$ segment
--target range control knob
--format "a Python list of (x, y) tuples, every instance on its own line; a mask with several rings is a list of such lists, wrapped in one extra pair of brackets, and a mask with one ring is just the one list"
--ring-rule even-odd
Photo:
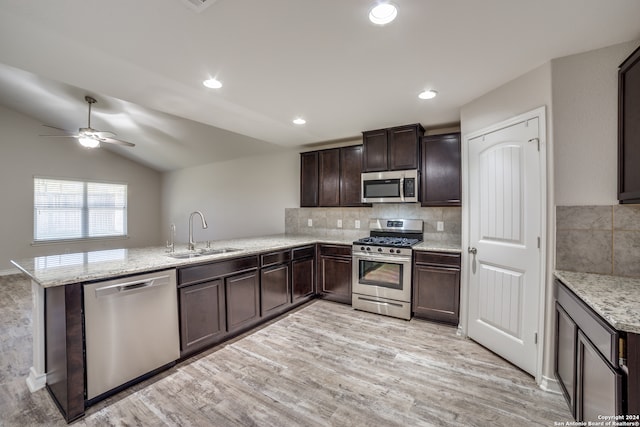
[(390, 253), (394, 254), (392, 253), (396, 252), (394, 253), (399, 253), (399, 251), (398, 250), (390, 249)]
[(366, 251), (370, 251), (371, 250), (370, 247), (366, 247)]
[(382, 248), (378, 248), (378, 252), (382, 252), (384, 250)]
[(365, 249), (366, 248), (362, 246), (361, 248), (360, 246), (360, 250), (364, 251)]

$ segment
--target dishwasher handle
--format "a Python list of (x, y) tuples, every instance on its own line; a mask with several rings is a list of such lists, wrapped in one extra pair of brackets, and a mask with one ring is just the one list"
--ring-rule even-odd
[(98, 288), (95, 289), (95, 296), (98, 298), (119, 293), (124, 293), (142, 289), (143, 288), (150, 288), (164, 285), (169, 283), (169, 275), (154, 277), (136, 281), (122, 283), (118, 283)]

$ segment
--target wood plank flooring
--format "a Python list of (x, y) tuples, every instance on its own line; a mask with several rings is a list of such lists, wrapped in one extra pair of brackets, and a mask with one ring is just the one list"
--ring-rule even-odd
[[(79, 426), (467, 426), (553, 426), (554, 422), (569, 421), (571, 417), (562, 396), (541, 391), (531, 377), (473, 342), (457, 336), (454, 328), (417, 320), (407, 321), (356, 311), (349, 306), (318, 300), (255, 331), (188, 360), (161, 374), (88, 409), (86, 417), (72, 424)], [(18, 276), (0, 279), (0, 426), (66, 425), (45, 390), (30, 394), (24, 381), (31, 363), (30, 283)]]

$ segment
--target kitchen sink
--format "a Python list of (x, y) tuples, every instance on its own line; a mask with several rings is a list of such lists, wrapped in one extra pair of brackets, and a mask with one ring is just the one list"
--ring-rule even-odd
[(205, 256), (236, 252), (242, 250), (235, 248), (220, 248), (216, 249), (210, 248), (208, 249), (202, 249), (193, 251), (174, 253), (167, 254), (167, 256), (177, 259), (188, 259), (200, 257)]

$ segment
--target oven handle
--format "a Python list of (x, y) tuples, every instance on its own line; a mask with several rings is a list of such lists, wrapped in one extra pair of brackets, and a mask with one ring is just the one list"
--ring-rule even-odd
[(355, 261), (363, 260), (368, 261), (377, 261), (394, 263), (403, 264), (411, 264), (411, 257), (401, 259), (399, 258), (382, 256), (370, 255), (364, 255), (354, 254), (353, 257)]

